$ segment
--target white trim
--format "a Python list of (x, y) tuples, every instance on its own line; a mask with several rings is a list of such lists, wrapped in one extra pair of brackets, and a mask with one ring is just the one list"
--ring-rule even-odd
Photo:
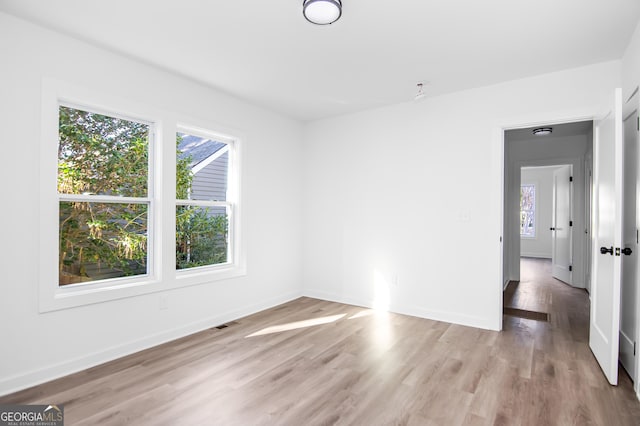
[[(490, 320), (484, 317), (474, 316), (456, 312), (432, 310), (426, 309), (416, 306), (405, 306), (401, 307), (392, 304), (388, 310), (390, 312), (432, 320), (495, 331), (500, 331)], [(369, 300), (326, 292), (309, 289), (303, 291), (303, 296), (333, 302), (363, 307), (370, 309), (374, 309), (375, 304), (373, 300)]]
[(152, 199), (148, 197), (125, 197), (105, 195), (96, 195), (74, 194), (59, 194), (58, 197), (59, 201), (66, 202), (64, 201), (73, 202), (88, 202), (109, 203), (132, 204), (151, 204)]
[(176, 199), (175, 201), (176, 205), (183, 206), (191, 206), (214, 207), (229, 207), (233, 206), (233, 203), (226, 201), (219, 201), (197, 200), (186, 200)]

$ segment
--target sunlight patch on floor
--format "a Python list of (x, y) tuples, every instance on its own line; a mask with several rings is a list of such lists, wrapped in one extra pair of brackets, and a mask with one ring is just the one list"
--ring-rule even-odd
[(348, 318), (346, 319), (354, 319), (366, 317), (373, 315), (375, 312), (375, 311), (368, 309), (366, 309), (354, 314)]
[(340, 314), (336, 315), (316, 318), (300, 321), (267, 327), (244, 337), (246, 338), (276, 333), (298, 329), (311, 327), (331, 323), (343, 318), (346, 314)]

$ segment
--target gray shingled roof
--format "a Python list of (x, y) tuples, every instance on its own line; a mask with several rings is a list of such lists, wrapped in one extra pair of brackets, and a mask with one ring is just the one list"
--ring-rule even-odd
[(185, 134), (178, 134), (183, 137), (178, 147), (179, 151), (181, 152), (180, 157), (185, 158), (191, 155), (191, 160), (190, 167), (192, 168), (224, 147), (227, 144), (213, 140)]

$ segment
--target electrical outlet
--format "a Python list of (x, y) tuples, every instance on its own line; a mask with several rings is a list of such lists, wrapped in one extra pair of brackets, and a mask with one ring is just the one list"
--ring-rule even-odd
[(168, 300), (166, 296), (167, 295), (159, 295), (159, 309), (162, 310), (167, 310), (168, 308)]

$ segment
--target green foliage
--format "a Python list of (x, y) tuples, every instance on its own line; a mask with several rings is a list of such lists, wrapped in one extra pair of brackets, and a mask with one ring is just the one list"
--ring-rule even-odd
[[(148, 197), (148, 125), (71, 108), (60, 106), (58, 161), (58, 192), (62, 194), (80, 194), (111, 195), (127, 197)], [(145, 203), (60, 202), (59, 265), (59, 283), (62, 285), (122, 276), (145, 274), (147, 269), (148, 207)], [(227, 215), (193, 206), (178, 206), (176, 221), (176, 267), (180, 269), (225, 262), (227, 250)], [(182, 139), (178, 136), (176, 142), (176, 199), (189, 199), (194, 175), (190, 168), (191, 158), (181, 155), (178, 146)]]
[(147, 206), (143, 204), (122, 204), (75, 202), (60, 202), (60, 285), (118, 276), (136, 275), (146, 273), (147, 219)]
[(116, 195), (134, 197), (146, 197), (148, 189), (148, 125), (66, 107), (60, 107), (58, 159), (58, 192), (66, 194), (87, 194)]
[(205, 208), (193, 206), (177, 206), (176, 211), (176, 269), (182, 269), (227, 262), (227, 241), (228, 223), (226, 213), (217, 211), (221, 208)]

